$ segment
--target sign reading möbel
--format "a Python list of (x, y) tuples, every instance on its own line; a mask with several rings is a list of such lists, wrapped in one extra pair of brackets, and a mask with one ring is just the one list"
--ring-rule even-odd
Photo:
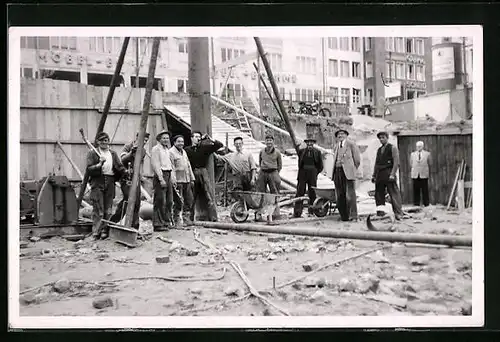
[(446, 79), (451, 79), (455, 77), (454, 52), (454, 47), (441, 47), (435, 48), (432, 52), (432, 73), (433, 81), (441, 80)]

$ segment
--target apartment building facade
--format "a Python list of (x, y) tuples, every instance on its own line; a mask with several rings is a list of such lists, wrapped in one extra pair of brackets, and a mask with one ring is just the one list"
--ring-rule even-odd
[[(302, 38), (261, 38), (265, 50), (283, 99), (312, 102), (316, 97), (323, 102), (346, 103), (353, 107), (351, 113), (363, 102), (365, 80), (363, 41), (361, 37), (307, 37)], [(21, 37), (21, 77), (34, 78), (46, 77), (67, 80), (100, 86), (109, 85), (112, 77), (123, 41), (123, 37)], [(255, 43), (252, 37), (215, 37), (209, 39), (212, 88), (213, 93), (236, 98), (247, 97), (258, 98), (259, 91), (258, 74), (253, 65), (258, 62)], [(155, 89), (170, 92), (188, 92), (188, 66), (187, 37), (162, 37), (155, 76)], [(152, 37), (130, 40), (121, 74), (120, 85), (133, 87), (137, 86), (136, 73), (136, 65), (139, 64), (139, 87), (145, 87), (152, 44)], [(248, 55), (247, 60), (231, 69), (218, 69), (219, 64)], [(260, 73), (267, 78), (263, 66), (259, 63)]]
[(386, 106), (390, 103), (414, 99), (432, 91), (432, 42), (430, 37), (369, 37), (364, 39), (364, 49), (365, 71), (364, 77), (365, 99), (364, 105), (374, 107), (376, 116), (383, 116), (388, 114)]

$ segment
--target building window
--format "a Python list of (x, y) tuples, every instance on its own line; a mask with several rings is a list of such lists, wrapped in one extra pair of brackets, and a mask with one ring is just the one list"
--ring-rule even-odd
[(225, 62), (239, 57), (245, 54), (245, 51), (236, 49), (222, 48), (221, 51), (221, 58), (222, 62)]
[(338, 41), (337, 37), (332, 37), (328, 38), (328, 48), (330, 49), (337, 50), (338, 48)]
[(442, 41), (445, 42), (451, 42), (451, 37), (443, 37)]
[(329, 89), (330, 95), (332, 98), (332, 102), (337, 103), (338, 103), (339, 99), (339, 89), (335, 87), (330, 87)]
[(187, 42), (183, 41), (178, 41), (178, 49), (179, 53), (185, 53), (189, 52), (187, 50)]
[(26, 49), (34, 49), (45, 50), (49, 50), (51, 46), (50, 43), (50, 38), (48, 37), (21, 37), (21, 48)]
[(423, 65), (416, 65), (416, 75), (417, 81), (425, 81), (425, 70)]
[(404, 38), (400, 37), (396, 37), (398, 38), (395, 38), (395, 48), (396, 52), (403, 53), (404, 53), (405, 49), (404, 42)]
[(340, 37), (340, 50), (345, 51), (349, 51), (349, 37)]
[(411, 38), (407, 38), (406, 41), (406, 53), (410, 53), (411, 54), (415, 53), (413, 43), (415, 41)]
[(315, 74), (316, 74), (316, 58), (300, 56), (301, 57), (296, 57), (297, 68), (296, 68), (300, 73)]
[(407, 73), (407, 79), (411, 80), (415, 80), (415, 65), (413, 64), (407, 64), (407, 69), (406, 67)]
[(368, 51), (372, 49), (373, 47), (373, 38), (369, 37), (365, 38), (365, 51)]
[(122, 42), (120, 37), (114, 37), (113, 40), (113, 53), (118, 54), (120, 53), (122, 45)]
[[(77, 50), (77, 37), (50, 37), (49, 40), (51, 49), (66, 50)], [(45, 40), (44, 42), (46, 46), (47, 41)]]
[(360, 38), (358, 37), (352, 37), (351, 39), (352, 51), (356, 51), (359, 52), (360, 50)]
[(349, 96), (350, 90), (347, 88), (342, 88), (341, 90), (340, 103), (343, 103), (348, 104), (349, 102)]
[(395, 67), (394, 62), (390, 61), (386, 61), (385, 70), (385, 78), (394, 79), (396, 75), (395, 74)]
[(359, 89), (353, 88), (352, 91), (352, 95), (353, 103), (360, 103), (361, 101), (361, 90)]
[(410, 100), (415, 98), (415, 91), (413, 90), (407, 90), (407, 98), (405, 99)]
[(388, 37), (386, 38), (385, 39), (385, 43), (386, 51), (394, 52), (394, 38), (392, 37)]
[(347, 61), (341, 61), (340, 68), (341, 66), (340, 72), (340, 76), (343, 77), (347, 78), (350, 77), (349, 70), (349, 62)]
[(368, 88), (367, 90), (366, 88), (366, 98), (368, 98), (368, 102), (371, 103), (373, 103), (374, 97), (374, 93), (372, 88)]
[(365, 71), (365, 78), (370, 78), (374, 77), (373, 67), (373, 63), (371, 62), (366, 62)]
[(417, 39), (415, 42), (415, 53), (419, 55), (423, 55), (425, 54), (424, 49), (424, 41), (421, 39)]
[(338, 77), (338, 60), (333, 59), (329, 59), (328, 64), (328, 76), (333, 77)]
[(104, 37), (97, 37), (97, 52), (102, 53), (106, 52), (105, 51), (105, 49), (104, 42), (105, 44)]
[(360, 67), (360, 63), (358, 62), (352, 62), (352, 77), (355, 78), (361, 78)]
[(21, 78), (34, 79), (36, 75), (33, 73), (33, 69), (31, 68), (21, 68)]
[(404, 79), (404, 63), (397, 63), (395, 64), (396, 68), (396, 79)]
[(314, 91), (312, 89), (308, 89), (307, 92), (307, 101), (310, 102), (314, 101)]
[(278, 71), (278, 72), (282, 71), (282, 55), (277, 53), (272, 53), (267, 56), (271, 67), (272, 71)]
[(187, 91), (187, 80), (183, 79), (178, 79), (177, 82), (177, 92), (180, 93), (186, 93)]

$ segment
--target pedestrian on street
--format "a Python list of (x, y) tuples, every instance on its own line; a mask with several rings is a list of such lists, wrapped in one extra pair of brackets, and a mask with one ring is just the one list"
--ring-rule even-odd
[(424, 150), (424, 144), (421, 140), (416, 143), (416, 151), (411, 153), (411, 176), (413, 183), (413, 197), (415, 206), (421, 206), (420, 195), (422, 194), (423, 205), (426, 207), (429, 206), (429, 191), (428, 187), (429, 169), (431, 165), (431, 155), (429, 151)]
[(116, 152), (110, 149), (109, 144), (110, 141), (108, 133), (102, 132), (97, 135), (95, 142), (99, 156), (95, 151), (91, 150), (87, 153), (87, 172), (90, 178), (89, 181), (91, 189), (90, 197), (93, 208), (92, 220), (93, 218), (92, 235), (94, 240), (105, 239), (109, 236), (109, 226), (101, 220), (103, 219), (108, 220), (112, 214), (113, 200), (115, 196), (115, 181), (118, 181), (127, 176), (128, 172), (121, 162)]
[(154, 231), (164, 231), (173, 227), (172, 217), (173, 193), (173, 188), (176, 187), (176, 177), (175, 172), (172, 172), (172, 165), (168, 148), (170, 137), (170, 133), (164, 129), (156, 136), (157, 144), (152, 148), (151, 155), (151, 162), (154, 173), (153, 184), (154, 189), (153, 210), (153, 225)]
[(233, 141), (235, 147), (235, 151), (222, 156), (216, 154), (215, 157), (228, 163), (235, 178), (233, 190), (246, 191), (254, 191), (256, 180), (256, 174), (257, 166), (253, 156), (250, 152), (244, 151), (243, 146), (244, 145), (242, 137), (235, 137)]
[[(306, 147), (299, 150), (298, 157), (299, 155), (298, 164), (298, 174), (297, 179), (298, 183), (297, 188), (296, 197), (300, 197), (304, 196), (307, 187), (309, 200), (308, 211), (309, 215), (313, 215), (313, 204), (316, 198), (315, 190), (314, 189), (317, 185), (317, 177), (323, 169), (323, 159), (321, 151), (314, 147), (316, 140), (313, 138), (309, 138), (304, 140)], [(295, 203), (293, 216), (296, 218), (301, 217), (303, 209), (303, 201), (297, 201)]]
[(208, 220), (213, 222), (217, 222), (217, 211), (214, 196), (213, 198), (214, 189), (214, 185), (210, 179), (207, 167), (210, 155), (214, 153), (224, 146), (221, 142), (213, 139), (207, 134), (203, 134), (198, 131), (194, 131), (191, 136), (192, 146), (185, 148), (187, 154), (192, 167), (195, 178), (195, 181), (193, 189), (193, 200), (190, 211), (190, 220), (194, 222), (195, 216), (195, 211), (196, 201), (200, 201), (201, 207), (206, 208), (208, 212), (208, 217), (198, 217), (202, 220)]
[(333, 149), (334, 159), (333, 181), (335, 185), (336, 199), (336, 204), (340, 214), (342, 221), (358, 221), (357, 202), (357, 197), (355, 188), (356, 172), (361, 162), (360, 151), (355, 142), (347, 139), (349, 132), (340, 128), (335, 134), (337, 141)]
[[(388, 132), (380, 132), (376, 135), (381, 144), (377, 152), (373, 175), (372, 176), (372, 182), (375, 183), (375, 199), (377, 207), (385, 205), (385, 199), (386, 189), (390, 196), (393, 211), (397, 220), (408, 217), (406, 216), (402, 209), (402, 200), (399, 188), (397, 184), (397, 179), (396, 175), (399, 165), (399, 152), (396, 146), (393, 145), (388, 142)], [(384, 215), (384, 211), (377, 210), (377, 215), (382, 216)]]
[(176, 135), (173, 139), (174, 146), (169, 149), (171, 161), (177, 182), (176, 190), (173, 193), (174, 197), (173, 216), (175, 226), (182, 227), (183, 225), (190, 226), (192, 223), (190, 219), (190, 212), (193, 201), (193, 196), (192, 191), (195, 181), (195, 177), (187, 154), (184, 149), (184, 139), (182, 135)]
[[(113, 215), (110, 219), (110, 221), (118, 223), (122, 220), (126, 213), (131, 186), (131, 182), (133, 175), (133, 170), (138, 144), (138, 139), (139, 133), (137, 133), (134, 140), (124, 146), (120, 155), (122, 164), (130, 171), (129, 176), (121, 179), (120, 184), (123, 197), (119, 203)], [(139, 172), (139, 180), (136, 192), (136, 198), (133, 215), (132, 224), (132, 228), (139, 229), (139, 213), (141, 202), (141, 182), (145, 182), (142, 173), (143, 164), (147, 149), (143, 148), (141, 162), (141, 166)], [(144, 145), (146, 145), (149, 139), (150, 134), (145, 132)]]
[(281, 179), (279, 174), (282, 168), (282, 157), (280, 152), (274, 147), (274, 137), (268, 134), (265, 138), (266, 147), (259, 153), (259, 165), (260, 169), (257, 184), (258, 192), (266, 192), (268, 186), (269, 188), (269, 192), (273, 194), (279, 194), (280, 191)]

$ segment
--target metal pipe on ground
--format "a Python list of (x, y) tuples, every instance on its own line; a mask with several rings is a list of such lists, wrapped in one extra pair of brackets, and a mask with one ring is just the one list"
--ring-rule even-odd
[(246, 231), (277, 234), (294, 235), (310, 236), (330, 238), (360, 240), (380, 241), (410, 243), (422, 243), (436, 245), (459, 246), (472, 247), (472, 237), (468, 236), (437, 235), (429, 234), (422, 234), (374, 232), (358, 231), (342, 231), (320, 228), (307, 228), (278, 226), (280, 227), (254, 224), (238, 224), (215, 222), (194, 221), (192, 225), (203, 227), (227, 230)]

